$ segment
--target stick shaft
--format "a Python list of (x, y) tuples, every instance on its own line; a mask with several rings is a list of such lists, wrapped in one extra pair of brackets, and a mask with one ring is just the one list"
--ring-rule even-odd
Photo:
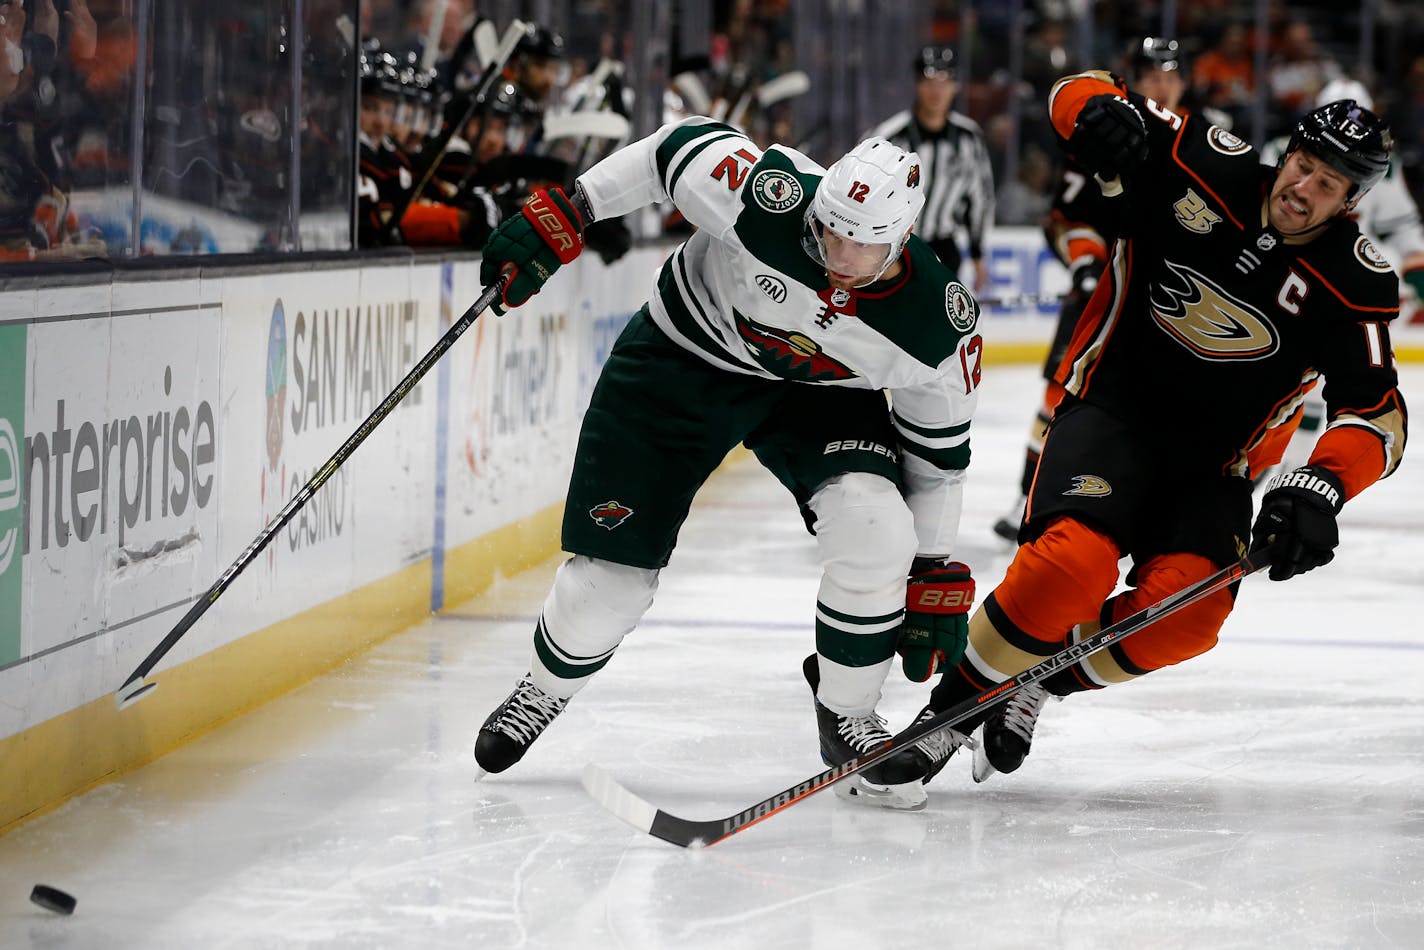
[(503, 286), (502, 279), (484, 289), (479, 297), (447, 331), (336, 451), (313, 475), (206, 592), (199, 597), (175, 626), (135, 669), (121, 687), (120, 691), (147, 675), (271, 541), (362, 443), (476, 319), (498, 298)]

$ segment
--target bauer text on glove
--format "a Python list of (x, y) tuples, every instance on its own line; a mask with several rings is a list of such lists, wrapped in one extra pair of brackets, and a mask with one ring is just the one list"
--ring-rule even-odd
[(897, 647), (902, 659), (902, 668), (907, 678), (917, 682), (927, 681), (943, 663), (953, 667), (962, 657), (967, 645), (968, 615), (974, 600), (975, 588), (969, 567), (963, 563), (941, 559), (916, 558), (907, 583), (906, 613), (899, 630)]

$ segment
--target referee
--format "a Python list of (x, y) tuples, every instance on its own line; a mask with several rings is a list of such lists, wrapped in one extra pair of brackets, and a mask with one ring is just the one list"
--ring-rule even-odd
[(890, 117), (868, 134), (883, 136), (895, 144), (920, 156), (926, 200), (914, 232), (929, 244), (945, 264), (957, 273), (961, 262), (958, 239), (965, 239), (975, 270), (973, 287), (980, 294), (988, 288), (988, 269), (983, 257), (984, 236), (994, 217), (994, 187), (989, 155), (981, 128), (971, 119), (950, 109), (958, 89), (953, 49), (945, 46), (926, 45), (914, 61), (916, 80), (914, 107)]

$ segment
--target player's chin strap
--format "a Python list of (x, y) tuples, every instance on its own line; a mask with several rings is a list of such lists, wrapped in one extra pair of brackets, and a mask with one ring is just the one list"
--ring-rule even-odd
[(878, 749), (824, 771), (725, 818), (706, 820), (684, 819), (663, 811), (627, 790), (609, 772), (591, 763), (584, 769), (583, 784), (593, 798), (612, 813), (639, 830), (682, 847), (713, 845), (868, 767), (928, 737), (955, 726), (974, 715), (1017, 694), (1020, 690), (1121, 641), (1158, 620), (1231, 586), (1271, 564), (1271, 548), (1249, 552), (1241, 560), (1069, 646), (1019, 674), (904, 730)]

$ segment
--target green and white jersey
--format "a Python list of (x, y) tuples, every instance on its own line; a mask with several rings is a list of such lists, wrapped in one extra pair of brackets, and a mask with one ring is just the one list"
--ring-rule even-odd
[(922, 555), (951, 554), (960, 519), (963, 472), (969, 461), (969, 424), (977, 399), (982, 341), (977, 331), (978, 304), (921, 240), (912, 237), (902, 255), (900, 275), (858, 291), (833, 291), (824, 270), (803, 249), (804, 215), (825, 169), (792, 149), (774, 145), (763, 152), (740, 131), (709, 119), (697, 117), (667, 126), (601, 161), (578, 179), (596, 219), (626, 214), (653, 202), (670, 201), (698, 231), (672, 253), (657, 276), (649, 308), (654, 321), (679, 345), (725, 371), (803, 383), (881, 389), (889, 393), (909, 505), (915, 516)]

